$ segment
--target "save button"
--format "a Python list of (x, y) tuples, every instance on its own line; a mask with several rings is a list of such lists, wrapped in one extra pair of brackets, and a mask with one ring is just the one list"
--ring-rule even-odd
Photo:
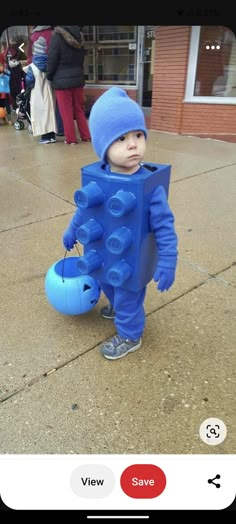
[(154, 498), (160, 495), (164, 491), (166, 484), (166, 477), (162, 469), (152, 464), (135, 464), (126, 468), (123, 472), (121, 476), (120, 481), (121, 487), (125, 494), (132, 498)]

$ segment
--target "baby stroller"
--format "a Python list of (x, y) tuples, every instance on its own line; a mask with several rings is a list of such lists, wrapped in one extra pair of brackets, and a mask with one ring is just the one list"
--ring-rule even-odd
[(31, 121), (30, 114), (30, 90), (25, 90), (23, 89), (20, 94), (16, 96), (16, 98), (17, 110), (16, 108), (17, 119), (14, 124), (15, 129), (18, 130), (23, 130), (25, 126), (24, 121), (25, 119), (28, 123), (28, 131), (32, 133)]

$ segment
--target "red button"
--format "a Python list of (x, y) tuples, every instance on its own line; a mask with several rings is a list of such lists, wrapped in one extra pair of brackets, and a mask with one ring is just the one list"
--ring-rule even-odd
[(150, 464), (136, 464), (130, 466), (124, 470), (121, 476), (120, 481), (121, 487), (125, 494), (133, 498), (154, 498), (160, 495), (164, 491), (166, 484), (166, 477), (163, 471), (158, 467), (154, 465)]

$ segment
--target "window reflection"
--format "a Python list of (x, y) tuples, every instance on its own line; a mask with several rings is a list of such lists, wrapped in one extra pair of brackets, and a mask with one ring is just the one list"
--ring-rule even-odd
[(194, 92), (194, 96), (207, 96), (230, 97), (236, 96), (236, 41), (234, 33), (228, 28), (221, 26), (202, 26), (200, 33), (199, 49)]
[(136, 26), (88, 26), (83, 28), (83, 32), (85, 40), (85, 47), (86, 53), (84, 67), (86, 82), (101, 84), (128, 84), (132, 85), (136, 84), (136, 73), (137, 51), (136, 41), (137, 37)]

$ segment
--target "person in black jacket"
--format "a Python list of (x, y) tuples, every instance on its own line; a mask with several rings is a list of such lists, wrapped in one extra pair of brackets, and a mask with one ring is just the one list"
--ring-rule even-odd
[(16, 97), (20, 94), (25, 78), (25, 74), (22, 68), (20, 60), (20, 54), (17, 50), (16, 46), (10, 46), (6, 51), (5, 57), (7, 62), (8, 68), (11, 74), (10, 77), (10, 88), (11, 102), (13, 110), (17, 109)]
[(84, 97), (83, 91), (85, 83), (83, 67), (84, 63), (84, 42), (82, 33), (79, 26), (56, 26), (50, 41), (48, 53), (47, 75), (47, 79), (50, 80), (55, 91), (57, 101), (63, 122), (65, 139), (65, 144), (76, 144), (77, 142), (74, 120), (75, 118), (80, 135), (82, 141), (86, 142), (91, 140), (88, 126), (83, 107)]

